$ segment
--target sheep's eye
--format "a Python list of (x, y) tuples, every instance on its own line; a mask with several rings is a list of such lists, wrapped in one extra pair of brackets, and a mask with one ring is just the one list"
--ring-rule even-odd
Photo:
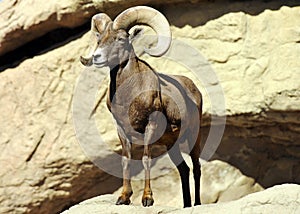
[(101, 37), (100, 33), (96, 32), (95, 33), (96, 37), (99, 38)]
[(124, 37), (117, 37), (117, 39), (116, 40), (120, 42), (125, 42), (126, 40), (126, 38)]

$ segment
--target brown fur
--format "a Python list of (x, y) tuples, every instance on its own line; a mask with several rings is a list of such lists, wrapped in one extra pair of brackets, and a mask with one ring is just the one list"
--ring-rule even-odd
[[(179, 150), (179, 143), (187, 140), (191, 150), (190, 154), (193, 162), (196, 192), (195, 201), (196, 205), (200, 204), (199, 187), (200, 183), (200, 166), (199, 162), (200, 148), (200, 123), (202, 112), (202, 101), (201, 94), (192, 81), (186, 77), (182, 76), (170, 76), (158, 73), (149, 65), (135, 55), (129, 36), (125, 30), (113, 30), (110, 22), (105, 30), (98, 38), (98, 47), (101, 52), (98, 52), (106, 56), (94, 56), (95, 62), (98, 57), (104, 58), (107, 62), (104, 66), (110, 66), (110, 81), (107, 99), (107, 107), (112, 113), (118, 125), (118, 134), (122, 144), (123, 166), (123, 190), (116, 204), (129, 204), (132, 191), (130, 180), (130, 169), (131, 147), (131, 143), (140, 143), (144, 145), (143, 162), (145, 169), (145, 187), (142, 202), (144, 206), (151, 206), (154, 202), (150, 185), (151, 147), (153, 143), (163, 146), (167, 149), (171, 159), (176, 165), (179, 171), (181, 177), (184, 203), (185, 208), (191, 206), (190, 192), (188, 180), (189, 174), (189, 168), (184, 161)], [(180, 107), (175, 103), (175, 99), (179, 100)], [(164, 117), (160, 117), (163, 113)]]

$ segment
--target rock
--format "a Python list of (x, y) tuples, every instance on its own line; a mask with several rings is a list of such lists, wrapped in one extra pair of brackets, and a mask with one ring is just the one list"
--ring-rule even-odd
[(72, 207), (68, 210), (61, 213), (64, 214), (80, 214), (84, 213), (88, 214), (101, 213), (134, 213), (132, 214), (147, 213), (151, 214), (158, 213), (164, 213), (170, 211), (172, 211), (171, 212), (176, 210), (175, 208), (158, 206), (159, 207), (155, 206), (148, 208), (143, 208), (142, 206), (120, 205), (115, 205), (115, 201), (117, 200), (117, 197), (113, 195), (103, 195), (98, 197), (90, 199)]
[[(235, 200), (251, 193), (263, 190), (263, 188), (251, 178), (244, 175), (237, 169), (224, 162), (216, 160), (207, 162), (201, 159), (201, 174), (202, 172), (200, 191), (201, 203), (205, 204)], [(158, 159), (154, 159), (155, 163), (151, 169), (151, 183), (155, 204), (157, 206), (183, 207), (183, 203), (180, 178), (178, 172), (168, 155), (164, 155)], [(141, 200), (143, 192), (144, 182), (144, 173), (143, 171), (132, 177), (132, 182), (133, 194), (131, 198), (133, 205), (141, 205)], [(190, 158), (187, 154), (183, 153), (185, 160), (191, 169), (190, 174), (190, 187), (192, 200), (194, 200), (194, 182), (192, 170), (192, 163)], [(113, 194), (118, 197), (122, 191), (122, 187)]]
[[(150, 0), (141, 0), (135, 3), (130, 2), (107, 0), (95, 1), (97, 0), (72, 0), (54, 1), (36, 0), (29, 2), (22, 0), (3, 0), (0, 4), (1, 5), (0, 10), (1, 17), (0, 18), (0, 29), (1, 33), (0, 38), (0, 56), (19, 47), (24, 44), (45, 34), (55, 29), (66, 27), (71, 28), (77, 27), (83, 24), (89, 20), (91, 16), (98, 12), (104, 12), (114, 16), (123, 10), (131, 6), (138, 4), (142, 5), (147, 4)], [(167, 4), (179, 2), (185, 2), (182, 0), (170, 1), (170, 0), (163, 3)], [(160, 1), (151, 1), (151, 4), (155, 5), (160, 4)]]
[[(224, 8), (223, 3), (214, 1), (213, 5), (208, 4), (204, 6), (186, 5), (182, 7), (170, 6), (163, 11), (169, 19), (172, 25), (173, 37), (196, 49), (204, 59), (185, 56), (183, 48), (179, 52), (185, 60), (185, 65), (194, 63), (195, 67), (185, 67), (170, 59), (162, 58), (154, 59), (145, 55), (141, 56), (157, 70), (169, 73), (179, 73), (193, 78), (204, 94), (204, 127), (210, 123), (210, 115), (223, 115), (218, 103), (212, 110), (212, 103), (223, 96), (225, 100), (226, 128), (220, 144), (213, 158), (223, 160), (240, 169), (243, 174), (256, 178), (259, 183), (266, 187), (285, 182), (299, 182), (299, 175), (300, 169), (299, 162), (300, 134), (299, 130), (300, 82), (295, 80), (300, 78), (300, 72), (298, 72), (300, 65), (300, 50), (299, 41), (300, 29), (296, 21), (300, 19), (299, 7), (287, 6), (281, 2), (269, 1), (258, 6), (255, 2), (241, 3), (230, 3)], [(207, 151), (202, 154), (202, 158), (206, 158), (210, 148), (217, 147), (213, 141), (207, 145)], [(210, 82), (206, 80), (213, 72), (217, 75), (217, 80)], [(203, 141), (208, 137), (209, 128), (203, 127)], [(220, 84), (223, 90), (218, 93), (212, 89)], [(203, 73), (195, 73), (195, 68), (203, 66)], [(216, 120), (215, 127), (220, 124)], [(207, 93), (213, 91), (212, 95)]]
[[(228, 1), (224, 8), (224, 2), (217, 1), (194, 4), (166, 5), (159, 0), (161, 10), (170, 21), (174, 38), (199, 51), (208, 64), (202, 64), (195, 60), (197, 67), (212, 68), (218, 78), (210, 79), (206, 73), (199, 79), (191, 72), (183, 66), (164, 58), (152, 58), (142, 55), (145, 60), (158, 70), (167, 73), (179, 73), (192, 77), (204, 94), (203, 143), (209, 133), (211, 116), (218, 119), (224, 112), (227, 117), (226, 126), (222, 141), (213, 157), (223, 160), (240, 170), (242, 174), (254, 178), (263, 188), (285, 182), (300, 183), (299, 153), (300, 149), (299, 108), (300, 68), (299, 51), (299, 7), (295, 7), (296, 3), (283, 1), (249, 2), (236, 2)], [(120, 151), (114, 125), (105, 105), (105, 99), (100, 94), (107, 89), (105, 82), (100, 84), (98, 98), (101, 102), (93, 115), (102, 137), (111, 149), (103, 151), (104, 145), (95, 145), (100, 149), (91, 151), (99, 157), (86, 156), (76, 141), (78, 134), (89, 137), (89, 130), (84, 129), (75, 134), (73, 122), (74, 118), (73, 109), (74, 93), (77, 78), (86, 72), (91, 81), (91, 89), (99, 86), (94, 83), (104, 77), (105, 73), (101, 73), (84, 71), (79, 62), (79, 56), (88, 51), (89, 35), (86, 35), (61, 44), (56, 48), (46, 50), (34, 57), (24, 61), (12, 69), (8, 69), (0, 73), (0, 150), (0, 199), (1, 203), (0, 212), (7, 213), (56, 213), (73, 204), (96, 195), (113, 192), (120, 187), (121, 181), (94, 166), (90, 160), (110, 166), (116, 171), (120, 171), (120, 160), (112, 159), (113, 151)], [(129, 5), (131, 1), (91, 1), (87, 3), (83, 1), (34, 1), (30, 7), (26, 1), (11, 1), (5, 0), (1, 2), (0, 34), (0, 55), (60, 26), (73, 27), (78, 26), (89, 20), (92, 14), (103, 9), (111, 14), (116, 14)], [(223, 188), (218, 189), (220, 196), (213, 194), (206, 196), (208, 202), (229, 200), (231, 179), (221, 187), (229, 186), (225, 193)], [(212, 90), (215, 86), (222, 86), (226, 103), (225, 109), (211, 109), (211, 102), (223, 93)], [(247, 185), (241, 185), (245, 182), (244, 178), (232, 184), (239, 187), (238, 197), (244, 195), (243, 188), (248, 188), (253, 180), (247, 178)], [(241, 175), (229, 166), (222, 166), (233, 173), (232, 177)], [(179, 179), (175, 177), (166, 188), (176, 183)], [(90, 96), (88, 87), (83, 90), (83, 95)], [(133, 4), (145, 4), (149, 1), (137, 1)], [(209, 174), (204, 174), (203, 179), (210, 179)], [(180, 52), (182, 59), (186, 56), (185, 52)], [(211, 127), (220, 127), (218, 121)], [(212, 190), (217, 187), (204, 184)], [(216, 169), (217, 173), (226, 173), (222, 170)], [(213, 93), (211, 97), (207, 96), (209, 91)], [(157, 202), (162, 199), (157, 194)], [(209, 79), (205, 84), (200, 81)], [(237, 191), (232, 189), (231, 196)], [(191, 57), (190, 64), (195, 61)], [(215, 165), (223, 165), (216, 161)], [(140, 198), (136, 196), (139, 204)]]
[(273, 213), (276, 209), (276, 213), (300, 213), (300, 201), (299, 197), (300, 185), (292, 184), (282, 184), (263, 191), (251, 194), (235, 201), (218, 203), (216, 204), (202, 205), (190, 208), (180, 209), (179, 208), (175, 209), (170, 207), (162, 206), (154, 206), (149, 208), (145, 208), (141, 206), (131, 205), (113, 205), (117, 197), (113, 195), (104, 195), (87, 200), (80, 203), (61, 213), (64, 214), (77, 214), (86, 213), (90, 214), (103, 213), (217, 213), (221, 213), (236, 214), (241, 213), (245, 214), (260, 213)]
[(236, 168), (227, 163), (217, 160), (213, 160), (215, 161), (207, 162), (202, 165), (201, 190), (201, 199), (202, 204), (207, 204), (217, 202), (221, 202), (232, 201), (243, 197), (249, 194), (263, 190), (260, 184), (256, 183), (256, 181), (252, 178), (244, 175)]
[[(0, 121), (1, 126), (0, 141), (0, 163), (1, 167), (0, 174), (0, 198), (1, 204), (0, 213), (56, 213), (78, 200), (89, 198), (96, 195), (115, 191), (121, 184), (121, 180), (106, 173), (94, 166), (83, 152), (76, 139), (73, 124), (72, 103), (73, 91), (76, 84), (76, 79), (82, 70), (78, 60), (80, 52), (84, 51), (88, 43), (88, 35), (53, 51), (26, 61), (14, 69), (9, 69), (0, 74), (0, 93), (1, 99), (0, 110), (1, 114)], [(106, 155), (103, 160), (110, 157)]]
[(67, 0), (61, 1), (50, 1), (37, 0), (30, 2), (13, 0), (13, 1), (5, 0), (1, 3), (1, 9), (0, 13), (2, 14), (0, 19), (2, 24), (0, 26), (1, 31), (0, 44), (1, 49), (0, 54), (1, 55), (16, 48), (57, 28), (66, 27), (75, 27), (82, 24), (89, 19), (92, 14), (96, 12), (96, 8), (91, 1), (86, 1), (86, 4), (80, 6), (80, 1), (71, 1)]

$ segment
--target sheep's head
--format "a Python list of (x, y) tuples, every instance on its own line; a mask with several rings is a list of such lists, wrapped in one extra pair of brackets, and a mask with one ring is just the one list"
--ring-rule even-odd
[(141, 31), (141, 28), (136, 28), (130, 36), (125, 30), (121, 29), (114, 30), (112, 27), (112, 23), (108, 23), (105, 29), (102, 33), (96, 32), (94, 34), (94, 40), (95, 44), (90, 58), (81, 57), (81, 62), (85, 65), (90, 65), (94, 64), (96, 67), (111, 66), (113, 67), (125, 61), (130, 57), (130, 53), (132, 49), (132, 45), (131, 44), (135, 37), (139, 35)]
[(96, 40), (93, 42), (91, 50), (88, 56), (80, 58), (82, 65), (89, 66), (93, 64), (97, 67), (101, 67), (120, 64), (120, 62), (124, 61), (124, 57), (126, 58), (132, 49), (131, 41), (140, 33), (142, 29), (136, 28), (130, 35), (128, 32), (134, 25), (141, 24), (150, 26), (158, 35), (158, 41), (156, 47), (149, 49), (145, 49), (145, 52), (152, 56), (161, 56), (169, 49), (171, 41), (171, 33), (168, 22), (162, 14), (153, 8), (142, 6), (137, 6), (126, 10), (116, 17), (116, 18), (113, 22), (106, 14), (102, 13), (93, 16), (91, 26), (91, 30)]

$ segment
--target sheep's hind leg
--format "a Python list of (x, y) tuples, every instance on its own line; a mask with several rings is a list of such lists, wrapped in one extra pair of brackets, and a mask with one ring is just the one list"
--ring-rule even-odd
[(201, 166), (199, 162), (199, 158), (201, 150), (200, 144), (200, 140), (201, 136), (200, 135), (200, 130), (195, 144), (196, 145), (192, 145), (190, 141), (189, 144), (191, 150), (190, 155), (192, 160), (193, 166), (193, 170), (195, 189), (195, 200), (194, 205), (201, 205), (200, 196), (200, 184), (201, 170)]
[(126, 138), (123, 131), (119, 128), (118, 130), (120, 141), (121, 139), (122, 147), (122, 157), (123, 177), (123, 189), (121, 194), (118, 199), (116, 203), (116, 205), (123, 205), (121, 204), (129, 205), (131, 201), (130, 202), (130, 198), (133, 192), (132, 190), (130, 176), (130, 170), (131, 150), (131, 145), (130, 141)]
[(172, 161), (176, 166), (179, 172), (181, 180), (183, 197), (184, 207), (191, 207), (191, 200), (189, 182), (189, 170), (190, 170), (188, 166), (184, 160), (180, 151), (178, 143), (175, 143), (168, 151), (169, 156)]

